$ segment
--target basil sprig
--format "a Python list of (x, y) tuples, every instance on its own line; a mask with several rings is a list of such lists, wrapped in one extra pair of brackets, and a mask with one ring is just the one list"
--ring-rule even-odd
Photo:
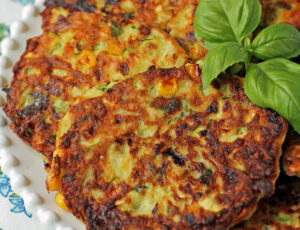
[(226, 42), (228, 43), (223, 43), (219, 45), (208, 53), (206, 57), (206, 64), (204, 64), (203, 69), (203, 73), (206, 73), (207, 78), (202, 78), (202, 82), (204, 86), (208, 86), (213, 79), (217, 76), (218, 76), (220, 72), (224, 71), (230, 66), (231, 66), (236, 63), (243, 62), (247, 61), (248, 57), (248, 53), (240, 44), (233, 42)]
[[(201, 0), (196, 11), (194, 23), (195, 36), (198, 40), (202, 40), (204, 45), (209, 51), (204, 61), (202, 76), (203, 87), (206, 88), (222, 72), (237, 63), (245, 62), (246, 70), (246, 74), (244, 84), (246, 94), (253, 103), (265, 108), (270, 108), (274, 110), (290, 122), (294, 129), (300, 134), (300, 65), (286, 59), (300, 56), (300, 32), (292, 26), (287, 24), (275, 24), (263, 29), (254, 39), (250, 40), (251, 34), (257, 27), (260, 21), (262, 8), (258, 0)], [(257, 64), (250, 61), (253, 55), (260, 59), (265, 61)]]

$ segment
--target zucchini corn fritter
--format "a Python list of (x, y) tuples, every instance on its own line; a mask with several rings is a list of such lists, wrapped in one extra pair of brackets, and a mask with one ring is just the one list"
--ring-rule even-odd
[(283, 160), (283, 168), (287, 175), (291, 176), (295, 176), (300, 177), (300, 136), (294, 132), (289, 132), (289, 134), (287, 137), (286, 149), (284, 153)]
[(268, 25), (278, 23), (285, 23), (290, 24), (299, 29), (300, 29), (300, 1), (298, 0), (260, 0), (261, 3), (263, 7), (263, 15), (262, 19), (263, 25)]
[[(80, 0), (47, 0), (46, 5), (50, 11), (53, 8), (57, 8), (58, 6), (63, 7), (72, 11), (84, 11), (107, 15), (112, 20), (119, 22), (130, 18), (149, 25), (153, 25), (162, 29), (171, 35), (186, 51), (189, 57), (194, 61), (196, 61), (203, 58), (206, 52), (199, 44), (194, 37), (193, 23), (194, 17), (194, 12), (200, 0), (122, 0), (88, 0), (84, 1)], [(44, 24), (48, 24), (50, 22), (44, 20)]]
[(279, 160), (281, 153), (281, 148), (287, 129), (287, 122), (273, 111), (262, 109), (252, 104), (245, 95), (240, 78), (223, 76), (214, 82), (209, 89), (203, 90), (201, 83), (201, 71), (197, 65), (186, 65), (185, 67), (169, 69), (151, 69), (144, 73), (123, 81), (109, 89), (104, 95), (81, 100), (71, 107), (60, 124), (63, 128), (62, 135), (57, 142), (57, 148), (47, 180), (48, 190), (60, 190), (60, 196), (64, 198), (66, 207), (85, 223), (88, 229), (108, 229), (113, 226), (117, 229), (144, 229), (148, 227), (160, 229), (226, 229), (246, 219), (255, 211), (259, 199), (273, 194), (275, 182), (279, 174)]
[[(107, 14), (112, 18), (119, 20), (123, 18), (131, 18), (159, 26), (167, 31), (185, 47), (192, 58), (196, 60), (204, 57), (199, 53), (194, 51), (202, 47), (199, 47), (193, 36), (193, 20), (188, 20), (188, 17), (193, 18), (194, 11), (199, 3), (199, 0), (47, 0), (46, 4), (48, 8), (60, 6), (67, 8), (73, 11), (83, 10), (89, 12), (102, 13)], [(299, 29), (300, 29), (300, 0), (260, 0), (262, 7), (262, 25), (267, 26), (276, 23), (288, 23)]]
[[(55, 198), (60, 206), (71, 211), (86, 224), (88, 229), (116, 228), (125, 229), (149, 228), (168, 229), (226, 229), (250, 217), (260, 199), (272, 195), (279, 172), (278, 164), (287, 128), (286, 122), (273, 111), (261, 109), (249, 102), (242, 89), (242, 81), (238, 78), (230, 79), (224, 75), (207, 90), (201, 87), (201, 71), (197, 65), (189, 65), (176, 69), (154, 69), (176, 67), (203, 59), (207, 51), (194, 39), (193, 28), (194, 12), (200, 0), (46, 0), (46, 8), (42, 14), (43, 24), (43, 34), (39, 37), (30, 39), (25, 52), (14, 68), (14, 76), (10, 88), (6, 88), (8, 101), (4, 109), (12, 121), (11, 127), (23, 140), (45, 155), (46, 166), (49, 171), (47, 189), (60, 191)], [(291, 193), (287, 193), (286, 201), (280, 202), (280, 191), (293, 189), (293, 194), (299, 194), (299, 184), (285, 184), (280, 181), (276, 195), (259, 203), (259, 208), (252, 218), (243, 226), (235, 229), (299, 229), (299, 197), (291, 202)], [(262, 0), (263, 12), (263, 26), (279, 22), (288, 23), (300, 29), (300, 2), (296, 0)], [(283, 160), (283, 167), (289, 175), (300, 175), (299, 154), (299, 139), (289, 138), (287, 151)]]
[(183, 48), (178, 45), (167, 33), (159, 29), (130, 20), (118, 24), (101, 15), (92, 14), (83, 11), (69, 13), (62, 9), (69, 16), (47, 26), (41, 36), (29, 40), (26, 51), (22, 56), (20, 60), (14, 67), (14, 75), (10, 88), (6, 89), (7, 93), (7, 101), (4, 110), (12, 121), (11, 127), (23, 140), (45, 155), (47, 161), (51, 162), (55, 144), (58, 122), (64, 115), (72, 104), (94, 86), (94, 95), (100, 95), (105, 92), (108, 84), (120, 81), (141, 72), (145, 71), (151, 66), (166, 68), (183, 65), (186, 61), (187, 57)]
[(233, 228), (232, 230), (295, 230), (300, 229), (300, 181), (295, 178), (281, 175), (281, 176), (276, 183), (276, 191), (274, 195), (270, 198), (261, 200), (258, 206), (257, 210), (254, 214), (249, 220), (242, 224), (238, 226)]

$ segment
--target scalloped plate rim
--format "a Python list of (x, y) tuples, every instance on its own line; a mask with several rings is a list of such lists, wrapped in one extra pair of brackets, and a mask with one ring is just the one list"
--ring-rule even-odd
[[(45, 184), (46, 173), (43, 168), (42, 158), (35, 150), (23, 142), (9, 127), (9, 120), (3, 111), (2, 102), (1, 103), (0, 115), (6, 120), (5, 124), (0, 127), (0, 136), (2, 139), (0, 145), (0, 163), (3, 173), (9, 176), (13, 191), (21, 196), (24, 201), (26, 209), (35, 216), (41, 222), (41, 226), (45, 226), (45, 229), (57, 230), (84, 229), (84, 225), (70, 213), (59, 208), (54, 199), (54, 193), (48, 193)], [(11, 25), (11, 35), (3, 40), (16, 41), (19, 47), (15, 48), (9, 47), (5, 47), (2, 42), (2, 50), (0, 70), (0, 76), (10, 83), (12, 76), (12, 67), (19, 59), (25, 49), (27, 39), (34, 36), (38, 36), (41, 31), (41, 19), (38, 14), (44, 9), (44, 0), (36, 0), (34, 4), (29, 4), (23, 7), (22, 12), (22, 19), (15, 25), (15, 29)], [(22, 28), (22, 24), (26, 26), (26, 31), (17, 31), (16, 27)], [(5, 94), (1, 92), (1, 102)]]

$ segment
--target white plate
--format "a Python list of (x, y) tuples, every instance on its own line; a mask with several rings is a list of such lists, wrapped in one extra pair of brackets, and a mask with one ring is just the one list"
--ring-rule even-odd
[[(70, 213), (59, 208), (56, 203), (54, 198), (55, 194), (47, 191), (45, 185), (46, 174), (43, 168), (43, 162), (41, 156), (33, 149), (16, 136), (9, 127), (10, 121), (3, 112), (2, 107), (5, 99), (5, 95), (2, 91), (0, 94), (0, 154), (1, 160), (0, 162), (2, 170), (10, 177), (13, 190), (18, 194), (23, 197), (26, 208), (31, 213), (39, 218), (44, 229), (54, 230), (71, 229), (84, 229), (83, 223), (78, 220)], [(3, 40), (1, 44), (2, 52), (0, 59), (0, 87), (2, 88), (6, 83), (11, 81), (12, 75), (12, 66), (18, 61), (26, 46), (26, 40), (31, 37), (37, 36), (42, 33), (41, 26), (41, 19), (39, 14), (43, 9), (44, 0), (36, 0), (36, 4), (30, 4), (24, 7), (22, 14), (22, 20), (11, 25), (11, 36)]]

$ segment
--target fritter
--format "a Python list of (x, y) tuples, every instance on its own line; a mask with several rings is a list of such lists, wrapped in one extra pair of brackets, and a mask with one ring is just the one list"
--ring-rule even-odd
[(268, 25), (278, 23), (285, 23), (290, 24), (295, 27), (299, 29), (300, 29), (300, 1), (298, 0), (260, 0), (263, 7), (263, 16), (262, 20), (264, 25)]
[(39, 37), (33, 38), (28, 41), (27, 49), (13, 69), (14, 73), (10, 88), (6, 88), (7, 100), (4, 110), (12, 121), (11, 127), (22, 139), (34, 148), (45, 155), (48, 161), (51, 161), (55, 146), (57, 123), (64, 115), (72, 104), (92, 87), (100, 95), (106, 91), (106, 85), (117, 82), (141, 72), (145, 71), (152, 66), (167, 68), (182, 65), (186, 62), (187, 57), (184, 50), (165, 31), (131, 20), (127, 20), (120, 24), (109, 20), (104, 16), (81, 11), (74, 12), (44, 28), (43, 34)]
[[(126, 20), (130, 18), (146, 24), (157, 26), (167, 32), (185, 49), (189, 56), (193, 61), (197, 61), (203, 58), (207, 52), (195, 39), (193, 26), (194, 14), (196, 8), (200, 0), (142, 0), (88, 0), (84, 1), (80, 0), (49, 0), (45, 2), (47, 7), (50, 12), (52, 8), (62, 7), (71, 11), (81, 11), (94, 12), (100, 14), (106, 14), (113, 20), (118, 22)], [(44, 25), (59, 17), (54, 16), (49, 18), (51, 20), (44, 20)]]
[(69, 210), (86, 224), (88, 229), (225, 229), (250, 217), (255, 210), (259, 199), (273, 195), (275, 182), (279, 174), (279, 159), (281, 155), (281, 148), (287, 129), (287, 122), (274, 111), (262, 109), (250, 102), (244, 93), (242, 79), (223, 75), (207, 89), (203, 88), (201, 82), (201, 71), (198, 65), (187, 65), (181, 68), (163, 69), (150, 68), (147, 72), (125, 80), (109, 89), (102, 96), (82, 100), (71, 107), (65, 117), (60, 123), (64, 130), (62, 137), (57, 142), (57, 148), (47, 180), (48, 189), (60, 191)]
[(300, 180), (296, 178), (291, 177), (287, 177), (282, 175), (278, 180), (276, 184), (276, 193), (270, 198), (261, 200), (255, 213), (248, 221), (241, 225), (233, 228), (232, 230), (300, 230)]
[(283, 168), (287, 175), (292, 176), (296, 176), (300, 177), (300, 136), (293, 131), (294, 132), (291, 131), (288, 136), (286, 145), (286, 149), (283, 156)]

